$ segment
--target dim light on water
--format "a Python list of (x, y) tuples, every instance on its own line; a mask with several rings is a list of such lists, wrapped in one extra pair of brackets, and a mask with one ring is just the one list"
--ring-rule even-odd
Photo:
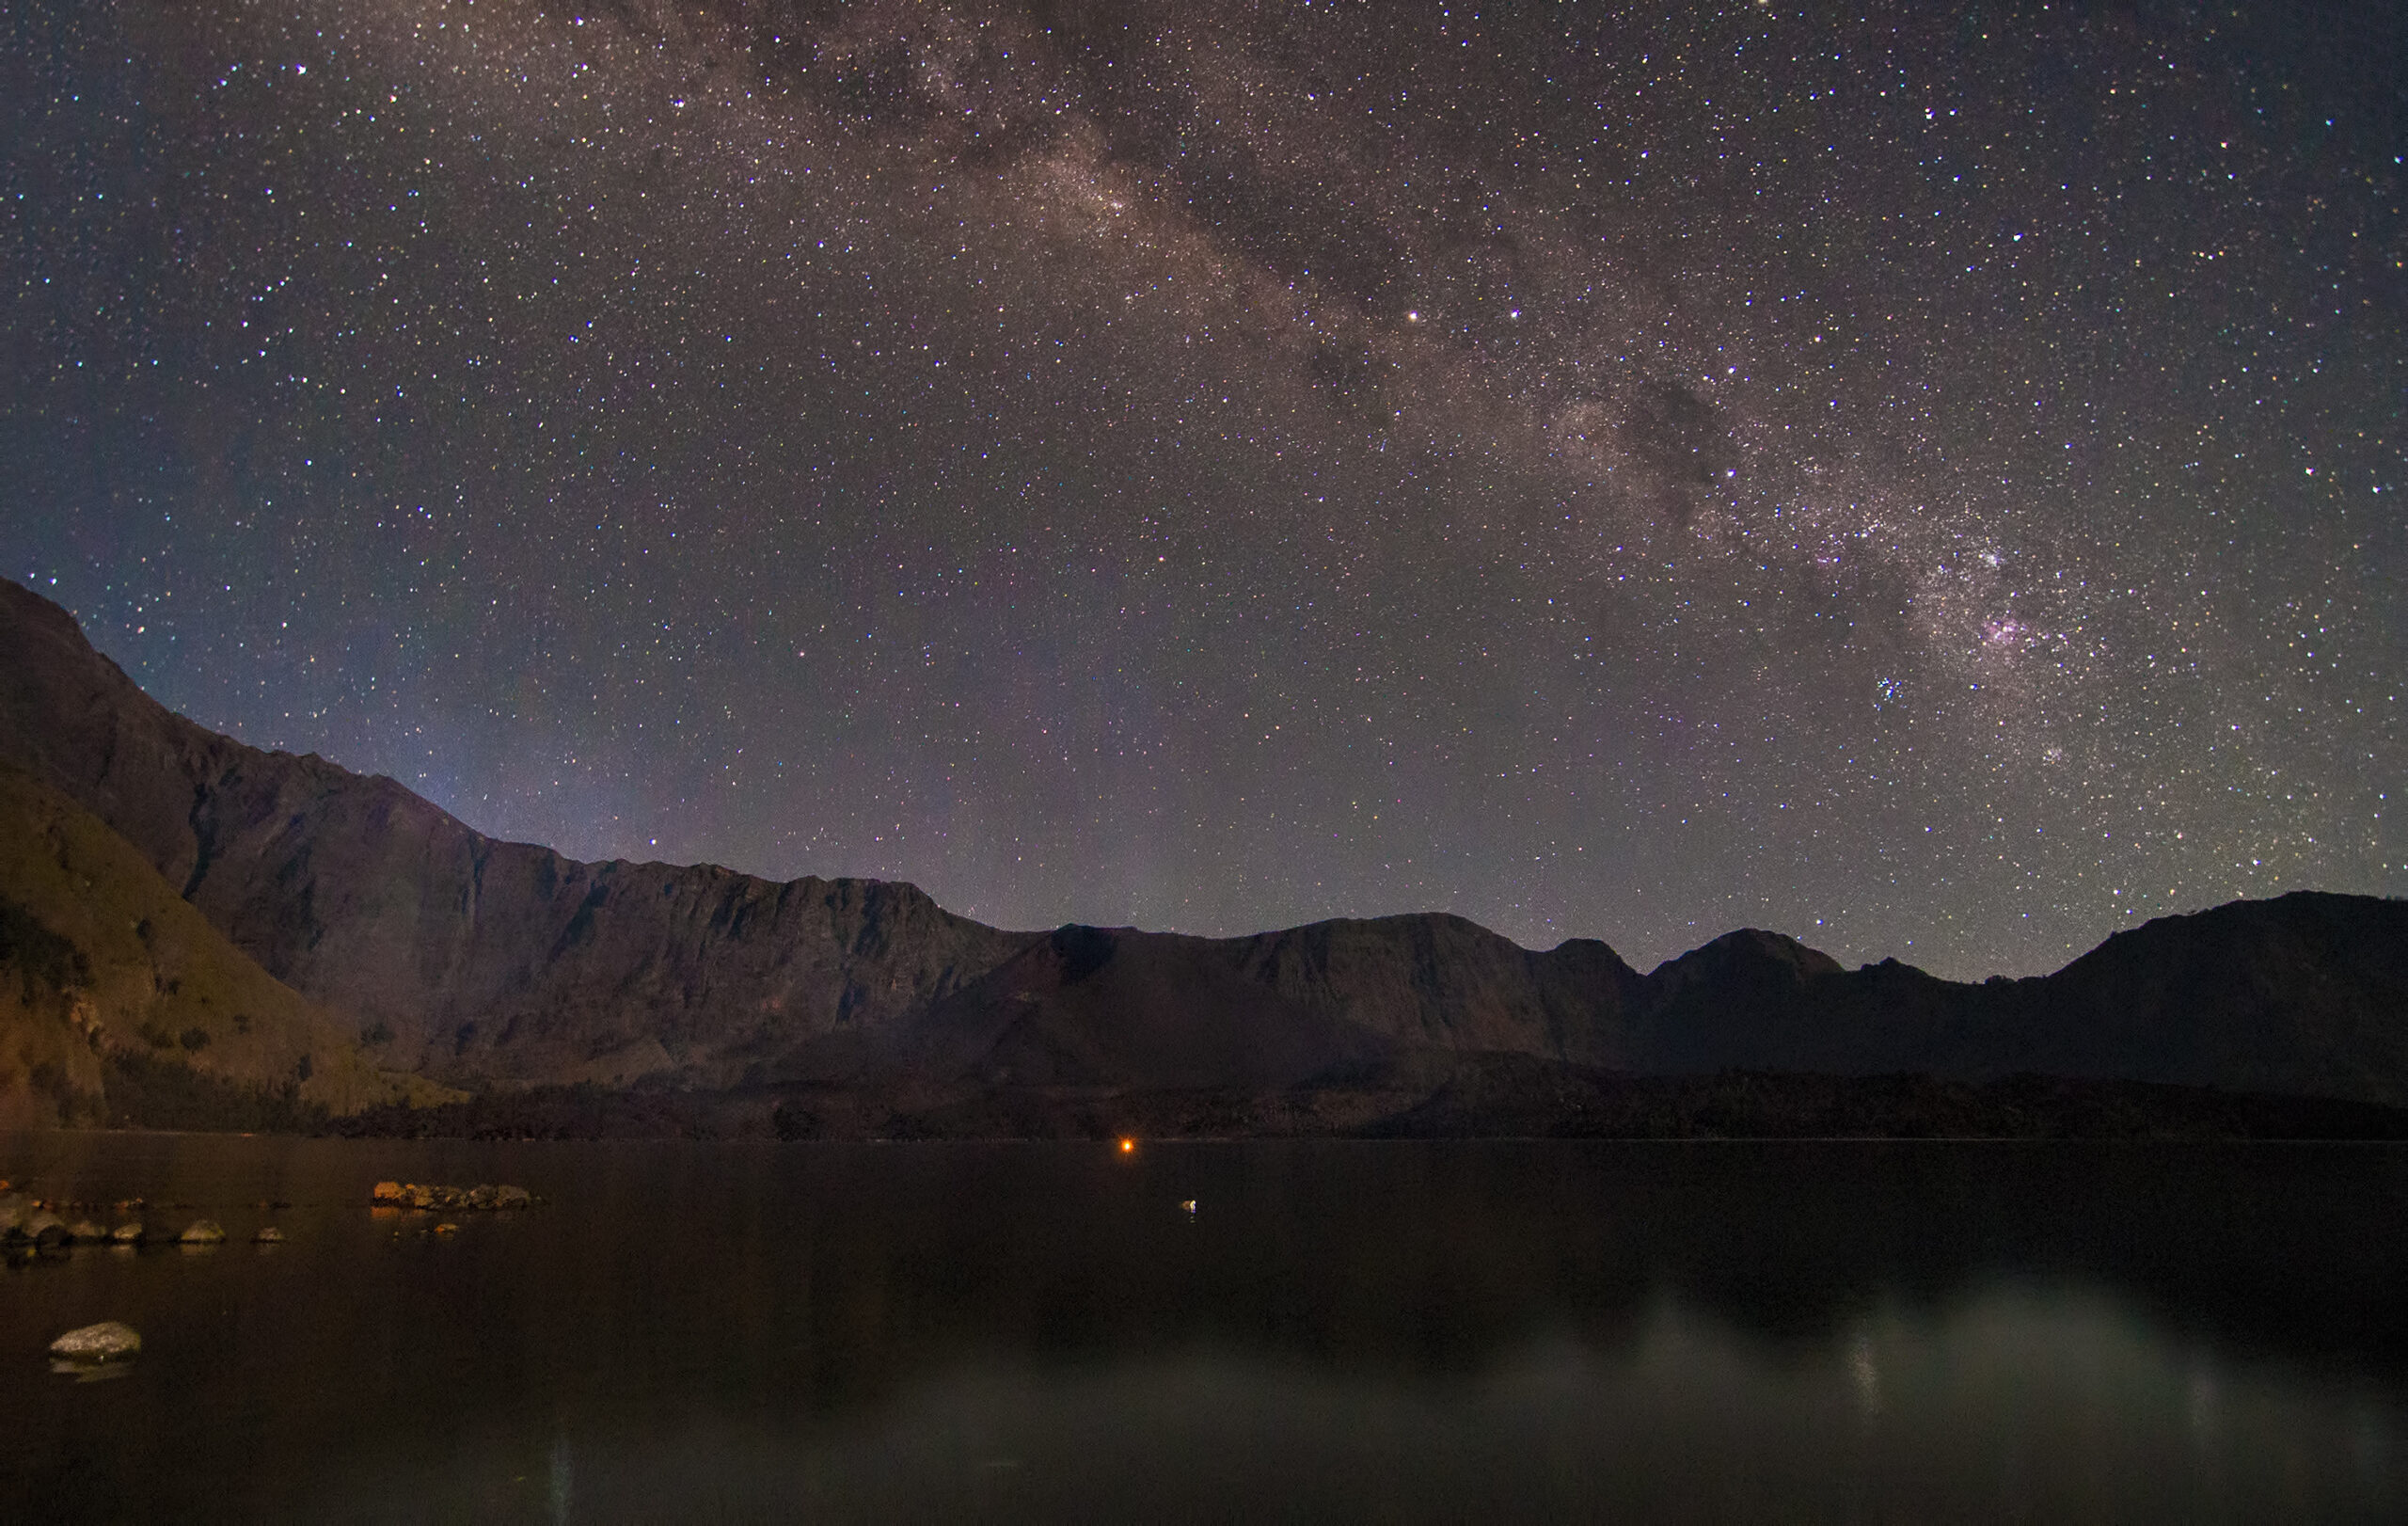
[[(23, 1518), (624, 1521), (737, 1518), (959, 1519), (1816, 1520), (2408, 1520), (2408, 1345), (2392, 1312), (2408, 1272), (2408, 1157), (2388, 1147), (2139, 1151), (2042, 1145), (1266, 1140), (1171, 1147), (1138, 1178), (1100, 1179), (1082, 1141), (1003, 1151), (978, 1140), (796, 1154), (749, 1143), (367, 1141), (62, 1131), (7, 1139), (6, 1175), (56, 1200), (191, 1202), (242, 1233), (278, 1198), (301, 1259), (71, 1252), (0, 1272), (0, 1349), (27, 1356), (0, 1391), (0, 1497), (28, 1501)], [(395, 1237), (361, 1189), (383, 1174), (531, 1182), (555, 1206), (445, 1238)], [(141, 1331), (142, 1354), (107, 1383), (47, 1373), (31, 1353), (101, 1317)], [(749, 1297), (752, 1258), (812, 1269), (809, 1298)], [(861, 1317), (832, 1343), (829, 1311), (903, 1310), (912, 1318)], [(1113, 1134), (1104, 1152), (1133, 1167), (1143, 1137)], [(761, 1352), (820, 1352), (812, 1361), (762, 1364)]]

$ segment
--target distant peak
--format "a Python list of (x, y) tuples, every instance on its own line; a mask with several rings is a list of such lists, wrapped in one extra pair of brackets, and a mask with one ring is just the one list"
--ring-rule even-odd
[(1834, 959), (1788, 936), (1766, 930), (1744, 928), (1724, 934), (1658, 967), (1657, 974), (1711, 969), (1724, 970), (1746, 965), (1776, 965), (1789, 972), (1794, 978), (1802, 979), (1842, 972), (1842, 967)]

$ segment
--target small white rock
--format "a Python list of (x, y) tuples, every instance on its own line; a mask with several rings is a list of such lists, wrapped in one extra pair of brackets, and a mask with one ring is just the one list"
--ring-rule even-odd
[(79, 1361), (104, 1361), (131, 1358), (141, 1349), (141, 1337), (134, 1328), (119, 1321), (106, 1321), (69, 1331), (56, 1339), (49, 1348), (51, 1356)]

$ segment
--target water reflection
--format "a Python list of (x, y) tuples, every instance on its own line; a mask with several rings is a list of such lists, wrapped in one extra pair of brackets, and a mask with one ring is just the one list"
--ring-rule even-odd
[(550, 1518), (557, 1526), (571, 1519), (571, 1509), (574, 1496), (568, 1438), (562, 1436), (554, 1439), (550, 1459), (548, 1502)]
[[(1611, 1351), (1568, 1337), (1530, 1341), (1458, 1381), (1388, 1382), (1266, 1353), (1197, 1352), (1125, 1363), (1043, 1363), (998, 1358), (928, 1374), (887, 1401), (808, 1425), (719, 1410), (589, 1438), (579, 1448), (578, 1518), (658, 1519), (695, 1501), (705, 1518), (1027, 1519), (1829, 1519), (2232, 1520), (2383, 1518), (2398, 1508), (2397, 1404), (2258, 1372), (2242, 1379), (2250, 1403), (2203, 1436), (2186, 1412), (2185, 1354), (2115, 1310), (2001, 1295), (1874, 1340), (1776, 1356), (1725, 1326), (1667, 1306)], [(448, 1507), (470, 1514), (508, 1498), (510, 1457), (458, 1454), (439, 1486)], [(427, 1518), (386, 1504), (386, 1482), (332, 1502), (360, 1518)], [(1858, 1376), (1868, 1359), (1897, 1377), (1896, 1398), (1869, 1412)], [(554, 1451), (552, 1519), (566, 1519), (563, 1451)]]
[[(2385, 1518), (2408, 1509), (2407, 1152), (2387, 1150), (1514, 1145), (506, 1147), (98, 1137), (23, 1140), (5, 1165), (50, 1197), (141, 1194), (195, 1204), (239, 1236), (255, 1228), (242, 1204), (282, 1198), (287, 1242), (274, 1257), (108, 1255), (16, 1268), (0, 1293), (0, 1360), (91, 1319), (123, 1317), (144, 1331), (145, 1356), (125, 1380), (82, 1391), (27, 1369), (0, 1391), (0, 1488), (68, 1518), (645, 1519), (1224, 1518)], [(372, 1216), (364, 1198), (377, 1178), (523, 1181), (553, 1204), (524, 1216), (481, 1216), (442, 1241)]]
[(104, 1381), (123, 1376), (132, 1370), (131, 1364), (123, 1361), (105, 1362), (60, 1358), (51, 1358), (49, 1365), (51, 1373), (82, 1383)]

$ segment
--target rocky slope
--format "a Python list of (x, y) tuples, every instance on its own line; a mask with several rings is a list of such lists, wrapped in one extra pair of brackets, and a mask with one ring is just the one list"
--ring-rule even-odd
[(2045, 978), (1956, 985), (1893, 962), (1850, 972), (1788, 938), (1751, 930), (1731, 933), (1642, 976), (1593, 940), (1531, 952), (1458, 917), (1430, 914), (1343, 921), (1222, 940), (1083, 927), (1011, 933), (949, 914), (911, 885), (852, 880), (763, 881), (713, 866), (575, 863), (543, 848), (488, 839), (388, 779), (356, 775), (320, 758), (255, 751), (166, 711), (86, 643), (64, 611), (0, 580), (0, 756), (93, 813), (242, 953), (379, 1044), (386, 1062), (447, 1081), (806, 1089), (906, 1098), (922, 1109), (984, 1094), (1229, 1089), (1252, 1095), (1344, 1088), (1365, 1096), (1428, 1096), (1469, 1064), (1506, 1077), (1534, 1073), (1499, 1056), (1609, 1073), (1695, 1074), (1735, 1069), (1862, 1076), (1910, 1072), (1976, 1082), (2020, 1073), (2308, 1093), (2408, 1105), (2408, 903), (2305, 894), (2151, 922)]
[(357, 775), (318, 757), (261, 752), (210, 732), (160, 707), (87, 643), (65, 612), (15, 584), (0, 584), (0, 755), (82, 803), (122, 835), (233, 944), (279, 978), (349, 1016), (358, 1031), (388, 1030), (396, 1061), (442, 1078), (628, 1081), (654, 1072), (721, 1086), (779, 1070), (841, 1077), (875, 1056), (877, 1033), (1031, 942), (949, 915), (911, 886), (854, 881), (768, 882), (710, 866), (574, 863), (546, 849), (486, 838), (388, 779)]
[(1623, 1005), (1640, 979), (1606, 945), (1580, 939), (1537, 954), (1459, 917), (1426, 914), (1333, 922), (1228, 940), (1072, 926), (1061, 929), (907, 1022), (897, 1042), (910, 1073), (933, 1083), (968, 1080), (982, 1085), (1164, 1088), (1296, 1086), (1385, 1073), (1418, 1056), (1506, 1052), (1599, 1065), (1625, 1062)]
[(235, 949), (123, 839), (71, 802), (16, 770), (0, 767), (0, 1128), (59, 1121), (119, 1121), (129, 1089), (244, 1089), (337, 1114), (395, 1102), (441, 1100), (450, 1095), (416, 1077), (383, 1073), (341, 1020), (277, 981)]
[(1466, 922), (1443, 915), (1344, 922), (1224, 943), (1076, 928), (1052, 934), (1006, 932), (949, 914), (910, 884), (811, 878), (777, 884), (713, 866), (574, 863), (546, 849), (488, 839), (388, 779), (355, 774), (323, 759), (253, 750), (167, 712), (87, 644), (66, 612), (18, 584), (0, 584), (0, 755), (80, 803), (122, 835), (234, 945), (277, 977), (388, 1040), (394, 1060), (450, 1082), (658, 1079), (700, 1086), (973, 1078), (1001, 1072), (1143, 1078), (1236, 1072), (1289, 1079), (1413, 1050), (1508, 1050), (1606, 1063), (1620, 1059), (1616, 1005), (1637, 977), (1600, 944), (1535, 955)]

